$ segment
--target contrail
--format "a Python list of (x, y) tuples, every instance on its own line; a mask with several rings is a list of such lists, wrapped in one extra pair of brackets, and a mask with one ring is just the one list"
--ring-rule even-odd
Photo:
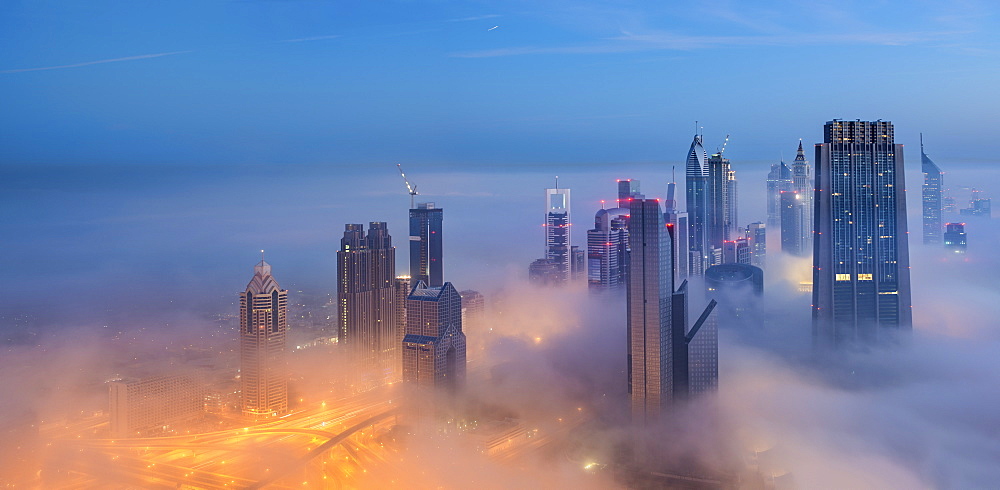
[(491, 31), (498, 28), (500, 26), (496, 25), (498, 26), (494, 26), (488, 29), (488, 31)]
[(99, 64), (137, 60), (153, 58), (193, 52), (190, 50), (180, 51), (140, 55), (120, 58), (99, 60), (73, 64), (44, 67), (0, 70), (0, 74), (7, 74), (25, 72), (40, 71), (80, 67)]

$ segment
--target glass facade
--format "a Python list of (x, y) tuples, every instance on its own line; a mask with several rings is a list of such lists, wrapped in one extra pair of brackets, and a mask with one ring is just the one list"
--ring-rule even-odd
[(435, 208), (434, 203), (419, 203), (416, 209), (411, 209), (409, 213), (410, 249), (410, 276), (413, 282), (422, 281), (431, 286), (441, 286), (443, 282), (443, 237), (442, 233), (443, 217), (443, 208)]
[(909, 329), (911, 322), (909, 273), (902, 145), (894, 144), (893, 125), (887, 121), (847, 121), (833, 120), (824, 126), (824, 143), (816, 145), (817, 168), (815, 224), (813, 310), (814, 334), (818, 343), (836, 346), (847, 343), (875, 341), (889, 334), (884, 329)]
[(243, 414), (250, 417), (264, 417), (277, 415), (288, 411), (287, 378), (285, 355), (287, 327), (287, 290), (281, 290), (271, 274), (271, 266), (262, 260), (254, 269), (254, 276), (240, 297), (241, 319), (241, 390)]

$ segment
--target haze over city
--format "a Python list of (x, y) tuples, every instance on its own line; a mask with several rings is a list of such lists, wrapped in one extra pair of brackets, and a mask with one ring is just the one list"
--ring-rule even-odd
[[(990, 3), (828, 2), (723, 2), (659, 6), (610, 2), (404, 2), (352, 5), (319, 1), (231, 1), (154, 4), (127, 2), (10, 2), (0, 8), (0, 60), (0, 215), (5, 290), (0, 305), (0, 431), (0, 483), (28, 487), (149, 487), (484, 488), (991, 488), (1000, 478), (1000, 418), (997, 414), (1000, 328), (995, 317), (1000, 257), (988, 251), (1000, 238), (989, 204), (999, 191), (996, 6)], [(838, 157), (827, 128), (888, 122), (888, 150), (864, 150), (885, 166), (901, 151), (906, 172), (886, 196), (906, 203), (888, 222), (894, 255), (908, 241), (909, 286), (880, 285), (878, 299), (912, 296), (912, 323), (875, 321), (877, 342), (865, 337), (863, 320), (826, 350), (815, 298), (813, 236), (823, 231), (820, 185), (792, 215), (770, 207), (776, 164), (793, 164), (800, 141), (813, 178)], [(689, 280), (685, 319), (660, 319), (650, 332), (681, 322), (695, 344), (718, 334), (708, 359), (691, 344), (691, 394), (665, 396), (660, 414), (638, 419), (631, 332), (639, 318), (631, 298), (654, 298), (652, 268), (634, 261), (641, 226), (627, 220), (615, 280), (590, 236), (598, 212), (656, 199), (660, 225), (670, 225), (670, 201), (693, 224), (691, 154), (698, 139), (722, 171), (735, 172), (725, 199), (728, 252), (691, 232), (655, 232), (690, 259), (658, 257), (672, 271), (668, 296)], [(346, 225), (384, 223), (396, 251), (385, 291), (395, 276), (413, 276), (383, 315), (394, 315), (422, 301), (412, 265), (416, 203), (443, 209), (443, 281), (462, 294), (465, 363), (430, 382), (406, 369), (406, 349), (422, 345), (405, 320), (393, 323), (389, 374), (364, 373), (344, 301)], [(247, 387), (247, 298), (263, 262), (288, 298), (287, 325), (282, 325), (287, 408), (264, 407), (248, 416)], [(115, 434), (114, 384), (161, 376), (199, 382), (198, 416)], [(763, 271), (762, 294), (714, 295), (707, 269), (738, 264)], [(570, 189), (569, 242), (552, 244), (552, 219), (562, 219), (546, 189)], [(937, 165), (945, 182), (933, 199), (923, 157)], [(481, 318), (470, 320), (469, 289), (486, 299)], [(699, 361), (717, 366), (711, 386), (698, 386)], [(719, 301), (698, 338), (693, 328), (712, 297)], [(790, 217), (810, 216), (800, 236), (790, 236)], [(442, 298), (451, 293), (428, 276), (425, 287)], [(946, 233), (946, 223), (963, 225), (960, 244)], [(634, 194), (621, 194), (626, 178), (639, 182)], [(568, 245), (579, 247), (580, 267)]]

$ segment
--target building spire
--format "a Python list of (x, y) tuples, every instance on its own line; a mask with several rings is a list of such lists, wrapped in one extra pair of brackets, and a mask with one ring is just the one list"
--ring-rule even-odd
[(920, 134), (919, 132), (920, 138), (920, 149), (922, 156), (924, 153), (924, 148), (922, 136), (922, 131)]

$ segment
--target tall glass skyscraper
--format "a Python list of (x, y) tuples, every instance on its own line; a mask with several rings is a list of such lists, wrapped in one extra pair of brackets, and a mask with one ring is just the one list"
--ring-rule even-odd
[(419, 203), (416, 209), (409, 210), (410, 268), (410, 277), (414, 284), (418, 281), (423, 281), (430, 286), (434, 287), (443, 285), (443, 238), (442, 234), (443, 216), (443, 208), (435, 208), (433, 201), (428, 203)]
[(703, 146), (701, 135), (696, 134), (687, 155), (686, 162), (686, 202), (688, 215), (689, 251), (689, 276), (701, 276), (705, 268), (705, 263), (707, 255), (707, 222), (708, 204), (707, 189), (709, 172), (707, 154)]
[(393, 380), (399, 368), (395, 362), (399, 345), (396, 332), (397, 318), (395, 280), (395, 251), (385, 222), (371, 222), (366, 236), (362, 224), (347, 224), (337, 256), (338, 276), (337, 298), (338, 306), (338, 343), (349, 356), (352, 369), (351, 383), (357, 391), (387, 384)]
[(545, 190), (546, 202), (545, 225), (545, 254), (544, 258), (554, 263), (558, 271), (560, 282), (568, 282), (573, 269), (572, 263), (571, 244), (570, 189), (553, 188)]
[(244, 292), (240, 294), (240, 313), (241, 383), (242, 411), (245, 416), (257, 418), (277, 415), (288, 411), (287, 376), (285, 355), (287, 327), (287, 290), (282, 290), (271, 274), (271, 266), (262, 259), (254, 268), (254, 275)]
[(588, 243), (588, 285), (591, 290), (605, 290), (616, 289), (624, 285), (626, 276), (627, 246), (628, 233), (627, 228), (629, 209), (615, 208), (613, 209), (600, 209), (595, 216), (595, 228), (587, 231)]
[[(707, 198), (706, 225), (706, 235), (708, 251), (722, 250), (724, 241), (736, 239), (736, 186), (735, 173), (731, 168), (729, 160), (723, 157), (721, 152), (712, 154), (708, 161), (708, 175), (706, 193)], [(718, 265), (714, 260), (709, 265)], [(714, 257), (718, 252), (708, 254)]]
[(816, 145), (815, 226), (813, 282), (813, 329), (817, 345), (826, 346), (875, 342), (896, 332), (911, 329), (911, 310), (903, 154), (902, 145), (895, 145), (893, 125), (885, 121), (851, 121), (833, 120), (824, 125), (824, 142)]
[(924, 178), (922, 188), (922, 210), (923, 244), (940, 244), (942, 240), (942, 217), (944, 180), (943, 173), (940, 169), (925, 153), (921, 134), (920, 138), (921, 166)]
[(783, 191), (788, 191), (792, 190), (792, 176), (791, 169), (782, 161), (776, 164), (772, 164), (767, 179), (767, 224), (773, 226), (779, 225), (780, 221), (780, 193)]

